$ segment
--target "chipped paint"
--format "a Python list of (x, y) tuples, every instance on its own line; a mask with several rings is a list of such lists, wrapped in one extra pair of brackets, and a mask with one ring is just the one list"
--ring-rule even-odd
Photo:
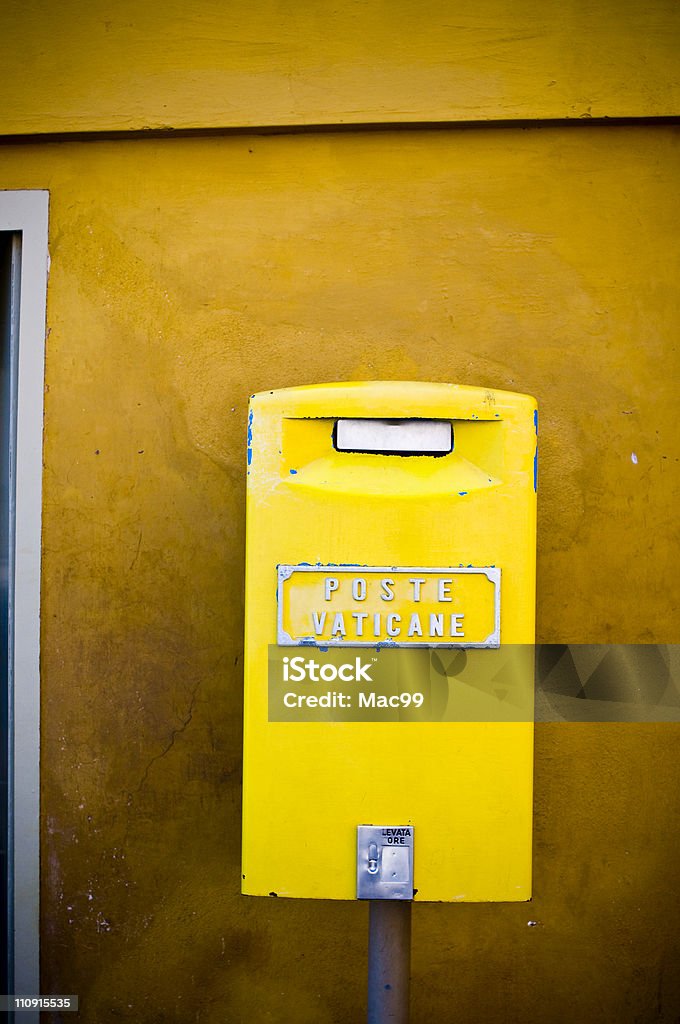
[(247, 463), (249, 467), (252, 462), (253, 451), (252, 447), (253, 441), (253, 411), (251, 410), (248, 415), (247, 436)]
[(534, 426), (537, 440), (536, 441), (536, 446), (534, 455), (533, 474), (533, 483), (534, 491), (537, 491), (538, 460), (538, 411), (536, 408), (533, 415)]

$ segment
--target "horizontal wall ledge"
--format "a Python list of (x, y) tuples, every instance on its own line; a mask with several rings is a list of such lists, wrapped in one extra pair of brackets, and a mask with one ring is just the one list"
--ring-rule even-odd
[(466, 131), (504, 129), (531, 131), (560, 128), (575, 130), (606, 127), (614, 128), (680, 125), (680, 115), (665, 117), (630, 118), (599, 118), (577, 119), (561, 118), (534, 120), (495, 120), (468, 122), (454, 121), (379, 123), (287, 125), (269, 125), (181, 129), (158, 128), (154, 129), (64, 132), (0, 135), (0, 146), (79, 142), (93, 142), (115, 140), (176, 139), (239, 136), (258, 136), (398, 132), (411, 133), (419, 131)]
[(7, 3), (0, 12), (0, 35), (4, 43), (3, 75), (0, 85), (0, 135), (31, 134), (296, 125), (445, 122), (674, 116), (680, 112), (680, 6), (673, 0), (649, 0), (643, 5), (616, 0), (552, 0), (548, 2), (493, 0), (395, 0), (390, 6), (379, 0), (347, 4), (318, 0), (311, 4), (254, 0), (248, 4), (169, 0), (119, 0), (115, 2), (66, 0), (58, 5)]

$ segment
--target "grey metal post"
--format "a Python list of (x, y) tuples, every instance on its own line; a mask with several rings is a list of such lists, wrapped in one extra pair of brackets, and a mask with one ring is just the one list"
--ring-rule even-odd
[(383, 900), (377, 899), (369, 902), (368, 997), (368, 1024), (408, 1024), (409, 1014), (411, 928), (411, 900)]

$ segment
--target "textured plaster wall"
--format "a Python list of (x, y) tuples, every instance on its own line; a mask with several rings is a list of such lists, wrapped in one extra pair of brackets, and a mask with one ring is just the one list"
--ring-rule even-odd
[[(363, 1018), (367, 918), (363, 905), (247, 898), (239, 895), (242, 602), (246, 404), (251, 391), (319, 381), (386, 378), (440, 380), (531, 392), (540, 403), (538, 639), (555, 642), (669, 642), (677, 639), (677, 532), (678, 134), (676, 128), (580, 128), (122, 141), (8, 147), (0, 151), (0, 186), (51, 189), (46, 395), (42, 615), (43, 843), (42, 990), (80, 993), (83, 1021), (339, 1023)], [(535, 898), (531, 905), (421, 905), (414, 912), (413, 1021), (675, 1023), (680, 1015), (677, 827), (680, 798), (677, 725), (540, 725), (536, 738)]]

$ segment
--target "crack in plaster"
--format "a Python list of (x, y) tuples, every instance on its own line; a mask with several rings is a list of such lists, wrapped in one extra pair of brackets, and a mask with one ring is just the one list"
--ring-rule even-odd
[(143, 772), (140, 781), (133, 791), (129, 794), (128, 804), (134, 795), (140, 792), (146, 781), (150, 771), (154, 764), (161, 759), (166, 756), (173, 747), (178, 736), (184, 732), (192, 720), (199, 687), (200, 687), (202, 680), (199, 680), (193, 690), (187, 714), (183, 721), (177, 728), (172, 731), (169, 741), (163, 750), (151, 758)]

